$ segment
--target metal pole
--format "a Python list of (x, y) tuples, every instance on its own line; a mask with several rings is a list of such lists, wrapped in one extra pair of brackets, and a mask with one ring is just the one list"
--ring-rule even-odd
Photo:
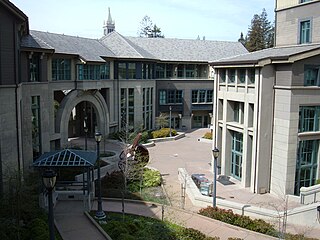
[(216, 186), (217, 170), (217, 159), (218, 158), (214, 157), (214, 182), (213, 182), (214, 184), (213, 189), (214, 187), (213, 191), (213, 195), (212, 193), (213, 199), (213, 207), (216, 207)]
[(85, 129), (85, 151), (87, 151), (87, 131)]
[(171, 112), (172, 108), (170, 105), (169, 110), (169, 123), (170, 133), (170, 137), (172, 137), (171, 123)]
[(101, 190), (101, 185), (100, 168), (100, 156), (99, 158), (100, 152), (100, 142), (97, 141), (97, 155), (98, 167), (97, 171), (98, 189), (98, 209), (96, 213), (96, 218), (100, 220), (104, 219), (106, 217), (104, 212), (102, 211), (102, 207)]
[(48, 218), (49, 228), (50, 240), (55, 240), (54, 227), (53, 209), (52, 190), (52, 189), (48, 189), (48, 212), (49, 210)]

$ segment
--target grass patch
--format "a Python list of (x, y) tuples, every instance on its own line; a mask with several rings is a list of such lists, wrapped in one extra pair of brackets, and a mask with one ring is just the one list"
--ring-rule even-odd
[[(199, 231), (191, 228), (185, 228), (167, 221), (162, 221), (157, 219), (129, 214), (124, 215), (120, 213), (107, 213), (107, 224), (102, 224), (101, 226), (110, 236), (114, 240), (137, 240), (135, 239), (144, 240), (164, 240), (162, 239), (171, 240), (218, 240), (219, 238), (208, 237)], [(90, 214), (94, 215), (93, 213)]]

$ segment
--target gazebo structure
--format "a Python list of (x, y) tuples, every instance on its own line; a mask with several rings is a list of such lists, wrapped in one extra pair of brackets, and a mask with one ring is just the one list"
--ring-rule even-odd
[[(68, 169), (70, 170), (74, 169), (81, 170), (78, 174), (74, 176), (74, 180), (70, 181), (57, 181), (57, 184), (54, 193), (54, 201), (59, 200), (83, 200), (85, 210), (90, 210), (92, 205), (91, 202), (94, 196), (94, 166), (96, 162), (97, 158), (97, 152), (71, 149), (61, 150), (45, 153), (40, 156), (33, 164), (33, 166), (43, 171), (47, 169), (53, 170), (59, 173), (59, 171), (64, 169)], [(59, 180), (59, 174), (58, 175), (58, 180)]]

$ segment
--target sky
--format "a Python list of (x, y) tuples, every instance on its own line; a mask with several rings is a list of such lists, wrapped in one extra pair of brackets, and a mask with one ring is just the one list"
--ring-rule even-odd
[(160, 27), (162, 32), (166, 38), (195, 39), (199, 36), (202, 40), (204, 36), (208, 40), (238, 41), (241, 32), (246, 34), (252, 18), (254, 14), (260, 14), (263, 8), (267, 10), (268, 18), (272, 23), (274, 19), (274, 10), (275, 0), (89, 0), (9, 0), (14, 4), (28, 16), (30, 29), (68, 35), (98, 39), (103, 36), (103, 22), (108, 18), (108, 7), (110, 7), (112, 19), (115, 21), (115, 27), (117, 32), (125, 36), (138, 36), (138, 30), (142, 19), (146, 14), (150, 17), (153, 23)]

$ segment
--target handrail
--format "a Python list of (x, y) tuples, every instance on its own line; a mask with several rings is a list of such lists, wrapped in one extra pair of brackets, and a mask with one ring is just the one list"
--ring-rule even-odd
[(307, 196), (314, 195), (313, 197), (313, 201), (309, 203), (313, 203), (317, 202), (317, 194), (319, 193), (320, 196), (320, 184), (318, 184), (310, 187), (301, 187), (300, 190), (300, 202), (301, 204), (305, 204), (305, 197)]

